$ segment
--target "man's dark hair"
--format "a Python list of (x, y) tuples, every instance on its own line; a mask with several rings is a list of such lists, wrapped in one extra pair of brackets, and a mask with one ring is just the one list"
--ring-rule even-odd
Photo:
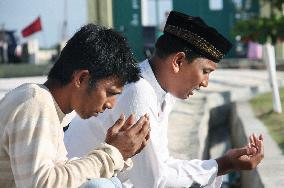
[(58, 81), (61, 85), (66, 85), (71, 81), (74, 71), (79, 70), (88, 70), (91, 76), (90, 87), (94, 87), (97, 81), (103, 79), (113, 76), (119, 78), (122, 84), (130, 83), (139, 80), (140, 72), (136, 61), (128, 46), (126, 39), (120, 34), (112, 29), (108, 29), (104, 27), (92, 24), (89, 24), (82, 27), (67, 43), (48, 75), (48, 79), (54, 80)]
[(190, 62), (199, 57), (204, 57), (200, 54), (196, 53), (188, 43), (181, 39), (180, 39), (173, 35), (169, 34), (162, 34), (158, 39), (155, 45), (155, 55), (159, 57), (160, 58), (165, 58), (174, 53), (179, 52), (184, 52), (186, 55), (187, 60)]

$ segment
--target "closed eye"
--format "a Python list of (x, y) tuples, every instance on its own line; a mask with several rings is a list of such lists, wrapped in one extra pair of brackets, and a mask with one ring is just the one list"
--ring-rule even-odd
[(107, 94), (108, 97), (118, 95), (122, 93), (120, 92), (112, 92), (108, 91)]
[(203, 73), (206, 74), (208, 74), (212, 72), (214, 70), (210, 69), (203, 69)]
[(204, 75), (205, 74), (208, 74), (212, 71), (207, 70), (203, 70)]

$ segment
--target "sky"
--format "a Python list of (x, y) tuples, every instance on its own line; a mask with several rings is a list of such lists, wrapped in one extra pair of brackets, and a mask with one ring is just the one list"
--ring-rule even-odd
[[(64, 0), (0, 0), (0, 29), (3, 27), (8, 30), (15, 30), (17, 35), (20, 39), (20, 43), (24, 43), (28, 40), (34, 39), (38, 39), (40, 47), (49, 48), (61, 41), (62, 37), (64, 14)], [(87, 23), (87, 0), (66, 0), (67, 4), (67, 20), (68, 24), (67, 29), (67, 37), (69, 38), (83, 25)], [(142, 0), (142, 2), (148, 2), (142, 11), (143, 18), (142, 21), (143, 25), (156, 25), (158, 19), (160, 23), (165, 20), (164, 12), (172, 9), (172, 0)], [(43, 30), (32, 35), (26, 38), (22, 38), (21, 31), (23, 29), (35, 20), (40, 15), (42, 24)], [(156, 2), (159, 2), (159, 11), (158, 15), (155, 13), (156, 9)]]
[[(8, 30), (16, 30), (16, 34), (20, 39), (21, 43), (31, 38), (37, 38), (39, 41), (40, 47), (50, 47), (54, 45), (60, 41), (62, 37), (62, 33), (64, 13), (64, 0), (0, 0), (0, 28), (4, 28)], [(67, 0), (67, 36), (70, 37), (83, 25), (87, 23), (87, 0)], [(27, 38), (22, 38), (21, 34), (21, 30), (35, 20), (40, 15), (42, 24), (43, 30)]]

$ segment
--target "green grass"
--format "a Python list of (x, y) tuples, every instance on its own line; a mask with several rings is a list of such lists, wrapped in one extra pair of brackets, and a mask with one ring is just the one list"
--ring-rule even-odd
[(52, 65), (53, 64), (48, 64), (38, 65), (28, 64), (23, 63), (19, 64), (0, 64), (0, 78), (22, 77), (33, 76), (38, 76), (47, 75)]
[[(252, 99), (250, 102), (257, 118), (259, 118), (267, 127), (271, 135), (278, 144), (280, 147), (283, 153), (284, 153), (284, 112), (280, 114), (273, 112), (272, 95), (271, 93), (266, 93), (258, 96)], [(284, 88), (279, 89), (281, 99), (282, 109), (284, 111)]]

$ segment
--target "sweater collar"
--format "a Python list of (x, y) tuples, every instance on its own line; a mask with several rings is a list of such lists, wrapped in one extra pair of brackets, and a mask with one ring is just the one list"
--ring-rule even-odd
[[(63, 113), (63, 112), (56, 101), (52, 95), (51, 95), (53, 100), (56, 111), (60, 122), (61, 124), (63, 120), (63, 118), (67, 115)], [(41, 87), (45, 89), (51, 94), (51, 93), (48, 88), (44, 85), (42, 83)]]

